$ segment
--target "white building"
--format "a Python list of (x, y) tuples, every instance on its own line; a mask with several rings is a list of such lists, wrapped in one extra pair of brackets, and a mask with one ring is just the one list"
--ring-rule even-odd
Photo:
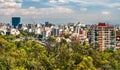
[(35, 30), (35, 34), (41, 34), (41, 29), (40, 28), (36, 28)]
[(17, 29), (12, 28), (10, 32), (12, 35), (16, 35), (20, 34), (19, 30)]
[(7, 30), (6, 31), (7, 27), (6, 25), (1, 25), (0, 27), (0, 31), (2, 35), (5, 35)]

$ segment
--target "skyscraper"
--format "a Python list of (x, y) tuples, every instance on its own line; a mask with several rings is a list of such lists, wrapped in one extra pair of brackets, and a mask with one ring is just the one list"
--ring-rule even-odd
[(16, 28), (20, 23), (20, 17), (12, 17), (12, 24), (13, 28)]

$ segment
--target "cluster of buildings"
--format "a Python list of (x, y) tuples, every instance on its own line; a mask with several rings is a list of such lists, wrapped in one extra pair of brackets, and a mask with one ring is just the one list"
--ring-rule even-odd
[(10, 24), (6, 24), (0, 23), (0, 34), (4, 35), (8, 35), (13, 34), (11, 35), (16, 35), (20, 34), (19, 29), (18, 31), (18, 27), (21, 28), (22, 26), (22, 24), (20, 24), (20, 17), (13, 17), (12, 20), (12, 27)]
[(99, 46), (99, 49), (102, 51), (108, 48), (110, 48), (114, 50), (118, 48), (120, 48), (120, 36), (118, 36), (116, 35), (116, 31), (120, 30), (120, 27), (119, 26), (115, 26), (103, 23), (100, 23), (96, 25), (97, 24), (93, 25), (89, 25), (81, 24), (80, 22), (76, 23), (70, 23), (67, 25), (55, 25), (48, 22), (45, 22), (45, 24), (20, 24), (20, 17), (13, 17), (12, 20), (12, 25), (8, 24), (4, 24), (0, 23), (0, 34), (7, 35), (11, 35), (9, 34), (16, 35), (20, 34), (20, 31), (18, 30), (29, 31), (27, 32), (32, 32), (36, 35), (41, 35), (42, 37), (40, 38), (45, 39), (46, 39), (52, 36), (59, 37), (56, 39), (59, 43), (61, 40), (61, 39), (65, 39), (68, 42), (80, 42), (82, 44), (87, 44), (94, 47), (97, 46)]

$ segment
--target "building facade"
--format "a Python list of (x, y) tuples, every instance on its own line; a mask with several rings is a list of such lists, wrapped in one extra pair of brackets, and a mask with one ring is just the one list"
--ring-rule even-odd
[(114, 26), (108, 25), (104, 23), (100, 23), (97, 25), (92, 25), (89, 30), (89, 42), (91, 46), (99, 46), (99, 48), (102, 52), (103, 51), (108, 48), (115, 50), (116, 44), (116, 31)]
[(13, 28), (16, 28), (20, 23), (20, 17), (12, 17), (12, 24)]

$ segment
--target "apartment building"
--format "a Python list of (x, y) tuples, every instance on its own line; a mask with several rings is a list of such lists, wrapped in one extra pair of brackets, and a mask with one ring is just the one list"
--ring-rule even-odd
[(101, 51), (106, 50), (104, 49), (110, 48), (114, 50), (115, 50), (116, 44), (116, 31), (114, 26), (103, 23), (99, 23), (98, 25), (91, 25), (90, 29), (89, 30), (89, 41), (90, 45), (96, 47), (94, 46), (98, 46)]

